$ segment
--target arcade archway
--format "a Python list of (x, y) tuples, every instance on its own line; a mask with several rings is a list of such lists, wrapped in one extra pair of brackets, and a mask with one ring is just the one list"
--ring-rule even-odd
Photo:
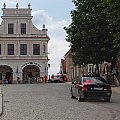
[(23, 80), (23, 83), (29, 83), (28, 79), (30, 79), (28, 78), (32, 79), (32, 82), (35, 83), (40, 76), (40, 71), (39, 67), (38, 67), (34, 65), (28, 65), (24, 67), (22, 72), (23, 74), (23, 78), (22, 76)]
[(0, 80), (4, 80), (2, 79), (5, 78), (7, 79), (9, 84), (11, 84), (13, 81), (13, 71), (11, 67), (7, 65), (0, 65)]

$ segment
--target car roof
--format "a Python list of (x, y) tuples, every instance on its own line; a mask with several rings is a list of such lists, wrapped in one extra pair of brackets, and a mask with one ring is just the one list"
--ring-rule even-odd
[(101, 78), (103, 77), (93, 76), (84, 76), (82, 77), (80, 78)]
[(97, 77), (86, 76), (84, 77), (80, 77), (83, 78), (95, 78)]
[(85, 77), (81, 77), (81, 81), (82, 80), (85, 78), (86, 80), (86, 78), (91, 79), (104, 79), (105, 81), (105, 79), (101, 77), (91, 76), (93, 77), (89, 76), (83, 76)]

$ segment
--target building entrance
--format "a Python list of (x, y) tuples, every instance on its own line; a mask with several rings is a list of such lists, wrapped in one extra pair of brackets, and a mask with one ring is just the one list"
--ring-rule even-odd
[(34, 65), (29, 65), (23, 68), (23, 83), (36, 83), (37, 81), (40, 77), (40, 71), (39, 67), (38, 67)]
[(6, 65), (0, 65), (0, 80), (2, 80), (4, 79), (2, 78), (7, 79), (7, 80), (10, 85), (13, 81), (13, 71), (11, 67)]

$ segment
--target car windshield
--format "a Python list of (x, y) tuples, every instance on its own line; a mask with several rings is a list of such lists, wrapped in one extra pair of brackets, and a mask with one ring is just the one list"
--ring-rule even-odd
[(56, 74), (55, 79), (62, 79), (63, 77), (64, 76), (57, 75)]
[(96, 84), (100, 83), (101, 84), (107, 84), (107, 82), (104, 78), (98, 77), (84, 77), (83, 79), (83, 83), (90, 83), (94, 84), (92, 83)]

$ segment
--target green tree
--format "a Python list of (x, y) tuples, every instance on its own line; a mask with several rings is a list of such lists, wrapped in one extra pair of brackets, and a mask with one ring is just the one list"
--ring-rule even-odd
[[(113, 27), (111, 24), (111, 19), (107, 13), (108, 9), (106, 9), (106, 3), (104, 0), (73, 0), (73, 2), (75, 5), (76, 9), (72, 11), (71, 12), (72, 23), (67, 27), (65, 27), (66, 32), (67, 34), (66, 39), (69, 43), (70, 42), (72, 54), (72, 56), (74, 64), (83, 65), (85, 65), (89, 63), (97, 64), (100, 63), (105, 60), (106, 61), (113, 61), (114, 58), (114, 62), (118, 53), (118, 49), (113, 46), (115, 46), (114, 37), (115, 39), (113, 32), (111, 32), (111, 31)], [(109, 6), (107, 6), (107, 8), (109, 8)]]
[(114, 40), (113, 40), (115, 47), (115, 48), (120, 50), (120, 0), (104, 0), (102, 6), (104, 6), (104, 11), (106, 12), (106, 16), (109, 18), (110, 26), (110, 30), (111, 32), (114, 36)]

